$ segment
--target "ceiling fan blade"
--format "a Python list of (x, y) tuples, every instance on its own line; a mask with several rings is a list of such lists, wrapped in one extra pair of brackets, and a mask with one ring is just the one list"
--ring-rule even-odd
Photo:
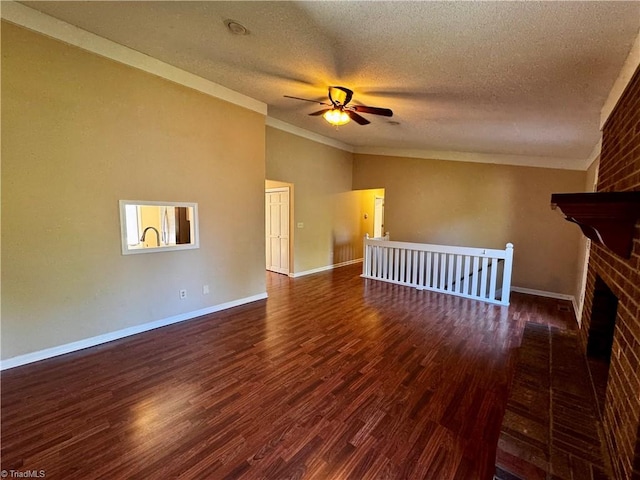
[(333, 110), (330, 108), (326, 109), (323, 109), (319, 111), (314, 112), (309, 114), (311, 116), (318, 116), (323, 114), (328, 111)]
[(330, 104), (323, 102), (315, 100), (308, 99), (297, 97), (286, 95), (284, 95), (284, 97), (293, 99), (305, 101), (314, 103), (322, 105), (326, 105), (329, 106)]
[(344, 110), (350, 118), (360, 125), (366, 125), (371, 123), (370, 121), (361, 116), (355, 112), (351, 110)]
[(370, 114), (380, 115), (388, 117), (392, 117), (393, 113), (391, 109), (375, 107), (366, 106), (362, 105), (352, 105), (351, 107), (354, 111), (359, 112)]

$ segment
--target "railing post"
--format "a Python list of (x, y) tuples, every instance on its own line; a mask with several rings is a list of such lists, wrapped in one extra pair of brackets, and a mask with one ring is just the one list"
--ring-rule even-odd
[(514, 245), (511, 243), (507, 243), (505, 253), (505, 263), (503, 273), (503, 281), (501, 299), (501, 303), (504, 305), (509, 305), (510, 294), (511, 284), (512, 268), (513, 258), (513, 251)]
[(367, 232), (364, 237), (363, 244), (363, 254), (364, 258), (363, 265), (363, 271), (362, 275), (365, 276), (369, 276), (370, 274), (370, 256), (369, 247), (367, 243), (368, 238), (369, 240), (369, 235)]

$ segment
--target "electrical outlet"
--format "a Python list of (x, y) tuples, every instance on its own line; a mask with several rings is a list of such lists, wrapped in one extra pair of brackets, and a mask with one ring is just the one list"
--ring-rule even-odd
[(304, 228), (304, 223), (302, 222), (298, 222), (297, 224), (297, 228), (300, 229)]
[(186, 289), (182, 289), (179, 291), (179, 295), (180, 299), (186, 299), (187, 297), (187, 291)]
[(203, 285), (203, 295), (208, 295), (210, 292), (209, 285)]

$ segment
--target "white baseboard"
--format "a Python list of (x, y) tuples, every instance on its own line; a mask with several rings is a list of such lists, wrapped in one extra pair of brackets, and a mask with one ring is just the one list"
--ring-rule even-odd
[(154, 329), (196, 318), (202, 316), (267, 298), (267, 292), (216, 305), (195, 311), (185, 313), (151, 322), (88, 338), (82, 340), (21, 355), (0, 361), (0, 370), (4, 370), (35, 362), (98, 345)]
[(526, 288), (522, 287), (512, 286), (510, 291), (514, 292), (527, 294), (557, 299), (570, 301), (574, 301), (574, 296), (570, 295), (547, 291)]
[(318, 268), (300, 272), (290, 273), (289, 276), (293, 278), (296, 278), (317, 273), (330, 270), (341, 267), (349, 265), (363, 262), (362, 258), (359, 259), (351, 260)]
[(521, 287), (517, 287), (513, 286), (515, 287), (511, 287), (511, 292), (515, 292), (533, 295), (562, 300), (571, 301), (574, 312), (574, 316), (577, 322), (578, 316), (578, 312), (579, 310), (575, 296), (571, 295), (552, 292)]

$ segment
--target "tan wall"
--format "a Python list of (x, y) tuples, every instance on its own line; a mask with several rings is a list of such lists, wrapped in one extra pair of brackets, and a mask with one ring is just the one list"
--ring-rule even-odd
[[(344, 258), (350, 252), (357, 252), (357, 244), (361, 242), (358, 217), (360, 206), (358, 193), (351, 192), (352, 166), (352, 154), (335, 148), (312, 141), (272, 127), (266, 127), (266, 175), (269, 180), (292, 183), (295, 187), (294, 228), (295, 232), (293, 273), (297, 273), (333, 265), (337, 258)], [(296, 228), (299, 222), (304, 224), (304, 228)]]
[(507, 241), (515, 244), (513, 280), (515, 286), (573, 295), (576, 279), (579, 232), (558, 213), (550, 209), (550, 193), (580, 191), (584, 189), (585, 172), (406, 158), (356, 154), (354, 158), (353, 189), (385, 187), (385, 230), (390, 232), (392, 240), (409, 241), (494, 248), (504, 248)]
[[(264, 120), (263, 116), (3, 22), (2, 29), (2, 353), (4, 359), (259, 294), (264, 292)], [(200, 249), (122, 256), (120, 250), (119, 199), (199, 202)], [(210, 295), (202, 295), (202, 284), (210, 284)], [(188, 289), (188, 298), (180, 301), (178, 291)]]

